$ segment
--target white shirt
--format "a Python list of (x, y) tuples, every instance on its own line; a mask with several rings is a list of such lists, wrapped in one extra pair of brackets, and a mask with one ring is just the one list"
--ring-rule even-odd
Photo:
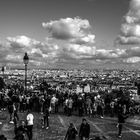
[(28, 105), (29, 103), (30, 97), (26, 97), (27, 103)]
[(34, 118), (33, 114), (29, 113), (27, 116), (27, 118), (26, 118), (28, 123), (26, 124), (29, 125), (33, 125), (33, 122)]
[(56, 97), (52, 97), (51, 102), (53, 104), (55, 104), (56, 100), (57, 100)]

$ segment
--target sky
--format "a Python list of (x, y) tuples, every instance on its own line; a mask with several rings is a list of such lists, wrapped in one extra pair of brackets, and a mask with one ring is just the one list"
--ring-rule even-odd
[(140, 69), (140, 0), (11, 0), (0, 0), (0, 66), (3, 66), (16, 68), (20, 68), (24, 67), (23, 60), (24, 53), (27, 52), (30, 60), (28, 66), (30, 68), (46, 68), (85, 69), (104, 68), (108, 69), (112, 68), (129, 69)]

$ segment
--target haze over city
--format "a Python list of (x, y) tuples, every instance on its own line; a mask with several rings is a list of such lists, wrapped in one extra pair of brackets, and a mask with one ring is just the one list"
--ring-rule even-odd
[(27, 52), (29, 56), (29, 68), (61, 68), (70, 69), (74, 68), (81, 69), (107, 68), (134, 69), (140, 69), (140, 0), (42, 0), (38, 1), (30, 0), (1, 0), (0, 9), (0, 66), (4, 66), (12, 68), (24, 68), (23, 59), (24, 53)]

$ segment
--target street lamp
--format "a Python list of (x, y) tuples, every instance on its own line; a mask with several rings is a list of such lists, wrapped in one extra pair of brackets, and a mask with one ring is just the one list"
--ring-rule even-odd
[(27, 67), (29, 60), (29, 58), (27, 52), (25, 52), (25, 54), (23, 58), (23, 61), (25, 65), (25, 95), (27, 92)]
[(4, 69), (5, 71), (4, 67), (4, 65), (1, 70), (3, 74), (3, 79), (4, 77)]

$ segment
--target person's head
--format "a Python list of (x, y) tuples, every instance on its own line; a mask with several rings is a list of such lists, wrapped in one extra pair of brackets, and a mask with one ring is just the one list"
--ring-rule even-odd
[(30, 108), (27, 112), (27, 114), (30, 114), (31, 112)]
[(69, 127), (71, 128), (75, 125), (73, 123), (70, 123)]
[(84, 124), (88, 123), (87, 122), (87, 121), (84, 117), (82, 120), (83, 125)]

